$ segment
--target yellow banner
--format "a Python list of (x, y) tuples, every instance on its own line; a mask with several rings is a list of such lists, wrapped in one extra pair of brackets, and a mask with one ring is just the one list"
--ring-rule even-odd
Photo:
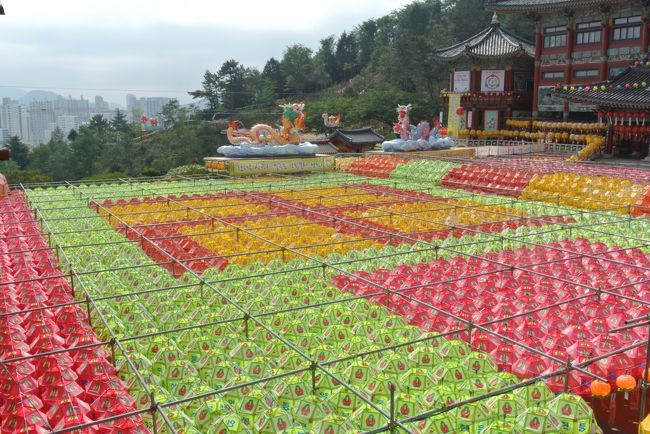
[(456, 111), (461, 105), (461, 93), (449, 93), (448, 126), (447, 124), (448, 135), (453, 136), (458, 136), (459, 131), (465, 128), (465, 114), (461, 115), (457, 115)]
[(275, 173), (292, 173), (303, 172), (328, 171), (334, 169), (334, 157), (330, 156), (321, 156), (323, 157), (301, 158), (275, 159), (257, 159), (231, 160), (226, 163), (229, 175), (245, 175)]

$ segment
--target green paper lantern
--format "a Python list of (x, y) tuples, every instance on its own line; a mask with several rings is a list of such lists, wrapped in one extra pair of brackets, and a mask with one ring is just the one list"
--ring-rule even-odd
[(285, 411), (279, 408), (275, 408), (262, 413), (255, 422), (254, 429), (254, 433), (264, 434), (281, 433), (291, 426), (291, 416)]
[(547, 403), (547, 407), (555, 417), (557, 417), (562, 425), (561, 432), (569, 434), (587, 434), (591, 432), (594, 418), (592, 409), (587, 404), (581, 397), (572, 394), (562, 393)]
[(308, 396), (297, 404), (294, 408), (294, 420), (305, 428), (311, 428), (315, 422), (322, 420), (334, 412), (329, 403), (320, 398), (313, 396)]
[(476, 402), (478, 403), (466, 404), (456, 408), (453, 413), (455, 415), (459, 430), (462, 432), (468, 432), (472, 434), (479, 434), (486, 428), (491, 418), (490, 412), (486, 405), (482, 402)]
[(487, 402), (487, 406), (494, 417), (498, 420), (504, 421), (508, 420), (514, 422), (514, 421), (518, 415), (526, 410), (526, 403), (511, 392), (504, 394), (492, 397)]
[(507, 421), (498, 421), (487, 426), (481, 434), (515, 434), (515, 424)]
[(559, 420), (552, 414), (550, 410), (543, 408), (530, 408), (523, 412), (516, 418), (515, 425), (516, 429), (526, 433), (553, 434), (560, 434), (562, 426)]

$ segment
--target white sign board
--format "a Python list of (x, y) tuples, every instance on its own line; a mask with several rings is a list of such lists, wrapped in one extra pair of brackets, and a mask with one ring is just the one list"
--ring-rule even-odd
[(453, 75), (453, 92), (469, 92), (470, 88), (470, 71), (455, 71)]
[(505, 76), (505, 70), (481, 70), (481, 92), (504, 92)]

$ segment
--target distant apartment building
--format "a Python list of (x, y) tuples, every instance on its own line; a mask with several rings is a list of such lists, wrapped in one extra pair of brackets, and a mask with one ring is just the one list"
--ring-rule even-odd
[(102, 96), (95, 96), (95, 100), (94, 113), (105, 113), (110, 111), (109, 106), (109, 104), (105, 101), (104, 100)]
[(81, 123), (87, 122), (90, 118), (90, 105), (88, 100), (84, 99), (82, 95), (81, 99), (71, 99), (73, 98), (54, 100), (54, 109), (57, 117), (60, 116), (74, 116), (78, 117)]
[(35, 145), (46, 143), (50, 140), (52, 131), (58, 126), (64, 133), (66, 137), (71, 129), (78, 130), (80, 125), (90, 120), (90, 105), (88, 99), (74, 99), (70, 98), (62, 98), (51, 101), (34, 101), (30, 103), (29, 110), (29, 129), (31, 136), (30, 144)]
[(49, 124), (56, 122), (56, 115), (54, 109), (54, 105), (53, 101), (32, 101), (29, 106), (29, 128), (31, 136), (31, 144), (36, 145), (45, 143), (50, 140), (48, 136), (45, 131), (49, 131)]
[(0, 128), (6, 129), (10, 137), (17, 136), (21, 141), (29, 143), (30, 141), (29, 126), (29, 114), (27, 108), (16, 101), (9, 98), (3, 98), (0, 107)]
[(0, 128), (0, 146), (3, 146), (8, 144), (11, 136), (10, 137), (9, 130), (6, 128)]
[(103, 119), (109, 122), (113, 119), (114, 119), (116, 112), (116, 110), (110, 110), (112, 111), (102, 112), (92, 112), (90, 115), (91, 120), (95, 115), (100, 115), (104, 118)]
[(149, 117), (158, 117), (162, 111), (162, 108), (171, 101), (171, 98), (163, 97), (150, 97), (136, 98), (136, 96), (132, 94), (127, 94), (126, 98), (127, 108), (127, 115), (130, 121), (138, 121), (138, 118), (142, 115)]
[(82, 124), (78, 116), (65, 115), (56, 117), (56, 122), (49, 123), (46, 130), (44, 131), (44, 135), (45, 142), (49, 142), (57, 129), (60, 130), (63, 135), (64, 140), (66, 140), (71, 131), (74, 130), (78, 132), (80, 127)]
[(95, 102), (90, 114), (90, 119), (97, 115), (101, 115), (106, 121), (111, 121), (115, 116), (116, 110), (110, 108), (109, 102), (104, 101), (103, 97), (99, 96), (95, 96)]
[(62, 116), (57, 116), (57, 120), (56, 122), (57, 126), (63, 133), (66, 138), (73, 129), (78, 132), (81, 125), (81, 121), (78, 116), (68, 115)]

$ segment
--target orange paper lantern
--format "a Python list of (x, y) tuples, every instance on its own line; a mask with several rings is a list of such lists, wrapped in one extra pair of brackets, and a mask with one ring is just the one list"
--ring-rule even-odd
[(619, 376), (616, 380), (616, 384), (619, 391), (628, 392), (633, 391), (636, 387), (636, 381), (634, 377), (630, 375), (625, 374)]
[(590, 388), (593, 396), (597, 398), (604, 398), (611, 393), (611, 387), (609, 383), (598, 380), (595, 380), (591, 383)]

